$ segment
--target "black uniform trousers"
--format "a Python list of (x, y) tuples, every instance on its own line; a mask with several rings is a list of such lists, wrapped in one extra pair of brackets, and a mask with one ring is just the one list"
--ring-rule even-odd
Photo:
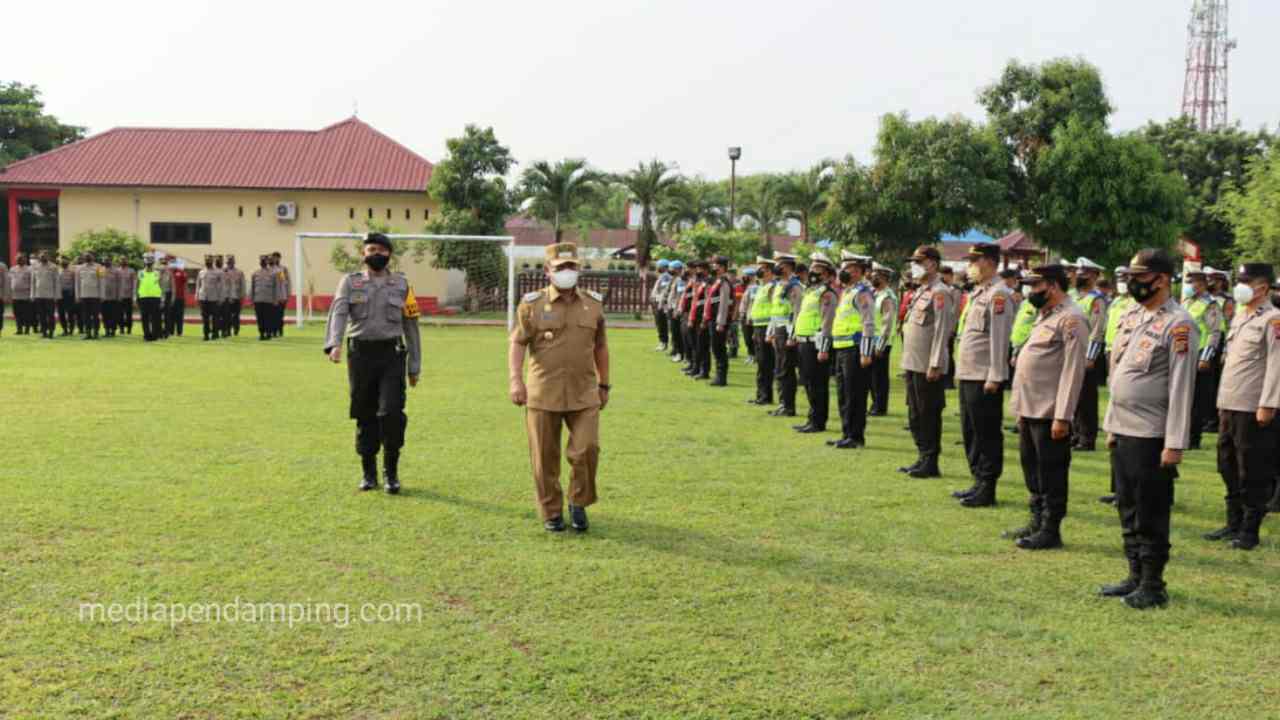
[(867, 411), (867, 402), (872, 371), (874, 366), (866, 368), (861, 367), (861, 350), (856, 338), (852, 347), (835, 349), (835, 367), (837, 375), (837, 404), (841, 422), (843, 438), (865, 443), (865, 434)]
[(754, 355), (756, 363), (756, 400), (758, 404), (772, 404), (774, 395), (773, 388), (775, 364), (773, 347), (766, 339), (767, 327), (754, 327), (753, 335)]
[(1026, 485), (1031, 497), (1031, 506), (1040, 506), (1047, 515), (1060, 519), (1066, 516), (1069, 491), (1069, 471), (1071, 459), (1071, 433), (1061, 440), (1053, 439), (1051, 433), (1052, 419), (1022, 418), (1020, 422), (1020, 458)]
[(1073, 428), (1073, 439), (1076, 444), (1091, 447), (1095, 447), (1099, 429), (1098, 411), (1099, 397), (1099, 385), (1102, 363), (1098, 360), (1092, 369), (1086, 369), (1080, 393), (1076, 414), (1072, 424)]
[(709, 376), (710, 371), (711, 357), (711, 324), (698, 317), (694, 331), (696, 342), (696, 357), (695, 370), (697, 376)]
[(270, 313), (271, 303), (255, 302), (254, 309), (255, 319), (260, 338), (267, 338), (269, 333)]
[(909, 427), (918, 451), (919, 460), (924, 463), (936, 463), (941, 453), (941, 438), (942, 414), (945, 407), (945, 382), (944, 377), (930, 383), (925, 372), (905, 371)]
[(397, 453), (403, 445), (407, 419), (404, 413), (406, 394), (406, 351), (400, 340), (362, 341), (357, 338), (347, 340), (350, 401), (350, 416), (357, 424), (355, 447), (357, 454), (364, 456), (376, 455), (381, 446), (388, 454)]
[(887, 414), (890, 385), (890, 365), (891, 346), (886, 346), (882, 354), (875, 354), (871, 370), (871, 383), (872, 411), (876, 414)]
[(697, 343), (695, 326), (690, 324), (688, 317), (681, 325), (681, 330), (683, 338), (684, 348), (683, 358), (686, 369), (692, 370), (696, 367), (697, 353)]
[(1212, 366), (1207, 370), (1196, 370), (1191, 417), (1190, 441), (1193, 448), (1200, 447), (1204, 430), (1212, 415), (1216, 414), (1216, 390), (1214, 380), (1214, 371)]
[(64, 335), (69, 335), (75, 330), (82, 330), (82, 323), (79, 319), (78, 307), (72, 292), (63, 292), (57, 306), (59, 321)]
[(32, 304), (30, 300), (20, 300), (14, 299), (12, 305), (18, 334), (26, 334), (32, 326), (31, 318), (33, 314), (32, 309)]
[(710, 337), (711, 352), (715, 361), (715, 379), (719, 382), (726, 382), (729, 362), (727, 343), (729, 331), (728, 325), (724, 330), (717, 329), (713, 321), (708, 324), (707, 332)]
[(673, 357), (683, 357), (684, 353), (684, 338), (682, 330), (683, 324), (678, 316), (672, 315), (668, 315), (668, 330), (670, 342), (670, 355)]
[(726, 326), (725, 335), (726, 333), (726, 346), (730, 357), (736, 358), (739, 353), (739, 348), (738, 325), (731, 321)]
[(774, 331), (773, 341), (774, 363), (774, 377), (777, 384), (779, 400), (782, 408), (787, 411), (794, 412), (797, 387), (798, 348), (794, 347), (788, 347), (787, 342), (789, 338), (787, 328), (779, 325)]
[(825, 429), (829, 418), (829, 396), (831, 373), (831, 359), (819, 360), (816, 344), (810, 339), (801, 339), (799, 346), (800, 373), (803, 379), (809, 407), (807, 420), (810, 425), (819, 429)]
[(660, 344), (664, 346), (668, 345), (669, 341), (668, 326), (668, 316), (665, 310), (659, 309), (654, 310), (654, 319), (658, 337)]
[(93, 337), (95, 338), (99, 336), (100, 324), (101, 306), (102, 302), (100, 298), (82, 298), (79, 303), (80, 308), (79, 310), (83, 326), (83, 332), (86, 337)]
[(121, 331), (131, 334), (133, 322), (133, 298), (131, 297), (117, 301), (119, 302), (118, 308), (119, 314), (118, 324)]
[(959, 396), (961, 408), (961, 425), (963, 445), (971, 474), (977, 480), (994, 488), (1003, 471), (1004, 447), (1003, 412), (1004, 397), (1003, 386), (994, 393), (986, 393), (984, 381), (960, 380), (959, 385)]
[(170, 297), (166, 305), (165, 322), (165, 334), (182, 336), (184, 324), (185, 306), (185, 300)]
[(1115, 446), (1110, 452), (1125, 554), (1128, 559), (1157, 564), (1161, 567), (1168, 561), (1170, 546), (1169, 539), (1174, 480), (1178, 475), (1176, 467), (1161, 467), (1161, 456), (1165, 443), (1164, 438), (1143, 438), (1115, 435)]
[(1221, 412), (1219, 428), (1217, 466), (1226, 487), (1226, 498), (1228, 505), (1237, 503), (1247, 510), (1257, 513), (1266, 513), (1265, 507), (1273, 494), (1278, 457), (1277, 444), (1280, 439), (1280, 430), (1275, 421), (1266, 428), (1258, 424), (1255, 413), (1226, 410)]
[(153, 341), (158, 339), (162, 336), (161, 306), (161, 297), (145, 297), (139, 299), (139, 305), (143, 335), (146, 341)]
[(753, 323), (748, 322), (744, 322), (742, 326), (742, 331), (743, 345), (748, 356), (755, 360), (757, 354), (756, 350), (758, 346)]
[(55, 312), (55, 300), (51, 298), (46, 299), (37, 299), (33, 301), (35, 310), (36, 318), (40, 332), (43, 337), (52, 338), (55, 334), (56, 325)]
[(117, 300), (101, 300), (101, 313), (102, 323), (106, 336), (110, 337), (114, 335), (117, 325)]
[(210, 339), (210, 337), (217, 337), (218, 329), (218, 322), (217, 318), (219, 310), (217, 302), (211, 301), (200, 301), (200, 307), (204, 339)]
[(227, 312), (226, 319), (226, 333), (229, 337), (232, 334), (239, 336), (241, 321), (241, 299), (227, 301), (226, 308)]
[(5, 304), (4, 299), (0, 296), (0, 332), (3, 332), (4, 327), (5, 311)]

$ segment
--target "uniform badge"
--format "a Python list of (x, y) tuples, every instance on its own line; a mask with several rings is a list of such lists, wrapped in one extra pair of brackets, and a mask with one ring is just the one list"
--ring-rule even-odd
[(945, 309), (946, 299), (945, 295), (939, 293), (934, 299), (934, 303), (935, 307), (939, 310)]
[(362, 289), (356, 289), (351, 291), (349, 298), (349, 303), (358, 304), (367, 302), (367, 291)]
[(554, 335), (552, 331), (549, 330), (544, 333), (544, 339), (548, 340), (552, 339)]
[(1185, 354), (1189, 351), (1189, 337), (1191, 328), (1187, 325), (1178, 325), (1171, 330), (1171, 335), (1173, 339), (1172, 348), (1175, 353), (1180, 355)]
[(1063, 325), (1065, 333), (1072, 339), (1075, 339), (1079, 330), (1079, 323), (1074, 318), (1066, 320)]
[(351, 282), (350, 283), (352, 288), (355, 289), (363, 288), (365, 284), (365, 280), (363, 276), (356, 276), (351, 278)]
[(1152, 331), (1158, 334), (1163, 332), (1169, 321), (1166, 319), (1160, 319), (1155, 322), (1152, 326)]
[(420, 311), (416, 301), (416, 297), (411, 286), (407, 287), (405, 302), (403, 312), (403, 317), (407, 319), (417, 319), (420, 315)]
[(1272, 329), (1274, 338), (1276, 339), (1280, 339), (1280, 319), (1273, 319), (1270, 324)]
[(1005, 313), (1006, 301), (1004, 295), (996, 295), (992, 301), (993, 307), (993, 312), (998, 315)]

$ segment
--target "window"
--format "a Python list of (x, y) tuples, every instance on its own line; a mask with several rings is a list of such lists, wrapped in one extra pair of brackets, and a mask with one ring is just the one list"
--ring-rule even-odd
[(211, 244), (211, 223), (190, 223), (154, 222), (150, 224), (151, 244), (198, 244), (207, 245)]
[(355, 211), (353, 207), (349, 209), (349, 219), (354, 219), (355, 213)]
[(257, 206), (257, 217), (261, 218), (262, 216), (262, 206)]
[(241, 204), (241, 206), (238, 206), (238, 217), (243, 217), (244, 215), (244, 208)]
[(430, 213), (429, 209), (425, 209), (427, 210), (424, 210), (424, 220), (429, 220), (429, 213)]
[(318, 207), (313, 206), (312, 213), (313, 220), (318, 218)]
[(407, 221), (411, 220), (411, 210), (406, 208), (405, 213), (405, 220)]
[(373, 210), (372, 208), (368, 208), (367, 213), (368, 219), (373, 219)]
[(391, 220), (392, 216), (392, 210), (391, 208), (387, 208), (387, 210), (386, 214), (387, 220)]

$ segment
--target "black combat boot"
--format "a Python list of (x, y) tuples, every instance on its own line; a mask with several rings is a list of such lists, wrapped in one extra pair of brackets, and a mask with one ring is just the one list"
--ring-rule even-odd
[(1243, 519), (1238, 532), (1231, 543), (1231, 548), (1243, 550), (1252, 550), (1260, 544), (1260, 527), (1266, 513), (1265, 509), (1260, 510), (1247, 507), (1244, 511)]
[(1123, 598), (1124, 603), (1131, 608), (1141, 610), (1157, 607), (1162, 607), (1167, 604), (1169, 600), (1163, 578), (1163, 571), (1166, 559), (1145, 558), (1141, 562), (1141, 578), (1137, 589)]
[(1126, 550), (1127, 559), (1129, 567), (1129, 574), (1126, 579), (1114, 584), (1103, 585), (1099, 590), (1099, 595), (1103, 597), (1126, 597), (1138, 589), (1141, 579), (1141, 564), (1135, 551)]
[(964, 507), (972, 508), (991, 507), (996, 506), (996, 487), (994, 482), (985, 481), (981, 481), (978, 485), (975, 493), (961, 500), (960, 504)]
[(1226, 526), (1202, 536), (1204, 540), (1215, 541), (1232, 540), (1240, 530), (1244, 514), (1243, 504), (1237, 499), (1227, 499), (1226, 504)]
[(1279, 478), (1275, 484), (1275, 491), (1270, 501), (1266, 507), (1269, 512), (1280, 512), (1280, 480)]
[(589, 529), (589, 524), (585, 507), (569, 504), (569, 509), (571, 520), (571, 526), (576, 532), (583, 533)]
[(910, 478), (923, 479), (941, 477), (941, 473), (938, 464), (938, 460), (936, 456), (932, 456), (921, 460), (917, 467), (906, 472)]
[(394, 495), (400, 492), (401, 487), (398, 477), (398, 470), (399, 450), (384, 449), (384, 461), (385, 491), (389, 494)]
[(976, 478), (972, 484), (968, 489), (953, 491), (950, 495), (957, 500), (963, 500), (973, 495), (978, 491), (979, 482)]
[(358, 490), (365, 491), (376, 489), (378, 485), (377, 476), (377, 458), (376, 454), (369, 454), (367, 455), (361, 455), (362, 468), (363, 472), (363, 479)]
[(1042, 513), (1041, 527), (1035, 534), (1019, 539), (1016, 543), (1017, 547), (1026, 550), (1042, 550), (1059, 548), (1063, 546), (1059, 528), (1064, 515), (1045, 509)]

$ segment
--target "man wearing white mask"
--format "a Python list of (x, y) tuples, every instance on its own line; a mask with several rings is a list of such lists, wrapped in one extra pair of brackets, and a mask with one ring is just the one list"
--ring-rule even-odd
[(945, 406), (944, 378), (950, 361), (949, 341), (956, 324), (956, 304), (948, 288), (939, 277), (941, 258), (937, 249), (931, 246), (920, 246), (911, 257), (913, 276), (921, 283), (904, 324), (903, 356), (901, 363), (906, 379), (909, 427), (918, 451), (918, 460), (913, 464), (898, 469), (914, 478), (941, 477), (938, 461), (941, 450), (942, 413)]
[[(524, 295), (517, 310), (517, 320), (509, 339), (509, 396), (514, 405), (526, 407), (526, 423), (536, 495), (545, 529), (551, 533), (564, 531), (562, 488), (559, 479), (561, 464), (561, 426), (569, 427), (567, 455), (570, 466), (569, 510), (574, 531), (588, 531), (587, 506), (597, 502), (596, 480), (599, 451), (599, 415), (609, 401), (609, 359), (602, 299), (599, 294), (578, 288), (578, 257), (575, 243), (560, 243), (547, 246), (545, 268), (551, 287)], [(529, 360), (527, 379), (524, 367), (527, 353)]]

